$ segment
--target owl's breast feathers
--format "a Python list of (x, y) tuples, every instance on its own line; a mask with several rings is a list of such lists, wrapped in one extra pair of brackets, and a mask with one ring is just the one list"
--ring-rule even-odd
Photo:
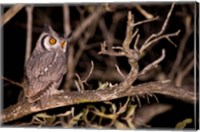
[(66, 72), (67, 69), (66, 64), (66, 56), (62, 53), (57, 52), (53, 51), (47, 51), (35, 56), (31, 56), (27, 62), (25, 66), (25, 70), (26, 74), (28, 88), (25, 93), (25, 94), (28, 98), (30, 97), (39, 96), (38, 94), (42, 92), (47, 90), (49, 86), (50, 85), (54, 82), (61, 82), (60, 80)]

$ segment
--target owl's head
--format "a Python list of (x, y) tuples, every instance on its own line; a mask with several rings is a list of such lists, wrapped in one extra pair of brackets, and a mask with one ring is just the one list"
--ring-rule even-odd
[(63, 51), (65, 53), (67, 49), (69, 41), (69, 37), (71, 36), (71, 33), (67, 35), (61, 35), (57, 33), (52, 29), (50, 25), (45, 24), (44, 26), (44, 30), (41, 34), (37, 42), (35, 50), (36, 49), (38, 51)]

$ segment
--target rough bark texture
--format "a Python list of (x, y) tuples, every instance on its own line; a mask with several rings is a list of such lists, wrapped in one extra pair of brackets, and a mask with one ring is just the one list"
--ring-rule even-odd
[(71, 92), (60, 95), (53, 96), (49, 98), (45, 106), (42, 108), (39, 106), (31, 104), (26, 101), (22, 101), (10, 107), (5, 109), (1, 117), (3, 122), (8, 122), (23, 117), (32, 113), (33, 113), (45, 110), (59, 107), (82, 103), (103, 101), (115, 99), (127, 96), (139, 96), (144, 95), (149, 93), (152, 94), (160, 94), (173, 97), (174, 98), (190, 103), (195, 104), (196, 102), (196, 97), (194, 93), (195, 92), (190, 92), (177, 87), (169, 83), (151, 82), (124, 89), (120, 86), (108, 87), (107, 88), (100, 90), (96, 90), (80, 92)]

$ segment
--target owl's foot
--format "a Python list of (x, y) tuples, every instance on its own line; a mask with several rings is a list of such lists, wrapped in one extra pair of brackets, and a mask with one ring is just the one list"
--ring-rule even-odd
[(53, 95), (60, 94), (64, 92), (64, 90), (58, 90), (54, 88), (50, 89), (49, 90), (49, 95)]

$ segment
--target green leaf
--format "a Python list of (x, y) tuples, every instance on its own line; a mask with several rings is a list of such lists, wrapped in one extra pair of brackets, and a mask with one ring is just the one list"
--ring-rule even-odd
[(114, 125), (117, 129), (128, 129), (127, 125), (126, 124), (119, 121), (116, 121)]
[(47, 113), (39, 113), (35, 115), (36, 117), (41, 118), (52, 118), (52, 116), (50, 115), (45, 114)]
[(186, 118), (186, 119), (178, 123), (177, 123), (175, 128), (178, 129), (182, 129), (186, 127), (186, 125), (192, 123), (192, 119), (190, 118)]

